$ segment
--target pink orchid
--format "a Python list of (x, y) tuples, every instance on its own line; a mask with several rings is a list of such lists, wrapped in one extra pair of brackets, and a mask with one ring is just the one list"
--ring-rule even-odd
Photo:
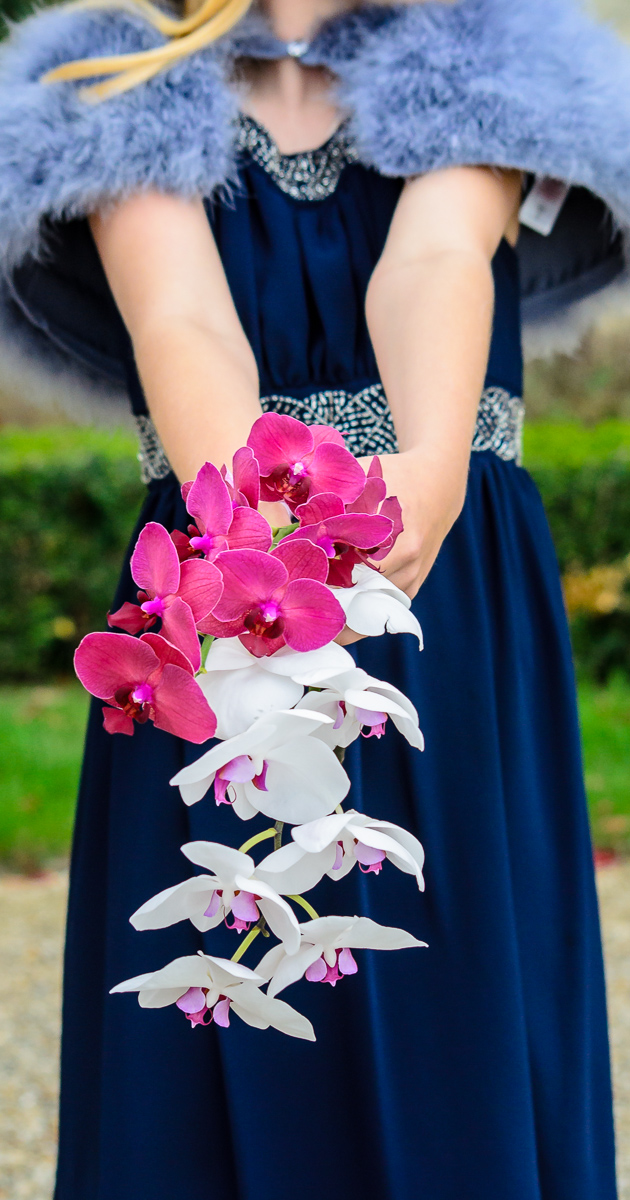
[(105, 729), (109, 732), (133, 735), (134, 720), (141, 724), (151, 719), (157, 727), (198, 745), (215, 736), (216, 718), (193, 675), (189, 658), (158, 634), (144, 634), (139, 639), (120, 633), (98, 632), (88, 634), (77, 648), (74, 661), (76, 673), (88, 692), (109, 704), (103, 709)]
[(393, 520), (383, 515), (350, 512), (346, 513), (343, 501), (334, 493), (319, 493), (295, 510), (301, 526), (295, 533), (289, 535), (288, 540), (305, 537), (323, 549), (329, 560), (327, 581), (330, 586), (351, 587), (353, 567), (360, 562), (368, 563), (368, 559), (375, 556), (383, 545), (391, 543), (394, 530)]
[[(221, 474), (213, 464), (208, 462), (201, 468), (194, 482), (182, 485), (182, 494), (189, 513), (196, 522), (188, 526), (188, 537), (178, 530), (172, 536), (179, 557), (184, 560), (201, 554), (211, 562), (223, 551), (247, 548), (268, 551), (272, 538), (271, 528), (264, 517), (249, 502), (259, 491), (258, 468), (251, 452), (244, 448), (235, 455), (240, 488), (236, 491), (229, 488)], [(240, 496), (246, 501), (241, 505)]]
[(289, 416), (276, 413), (266, 413), (254, 423), (247, 443), (259, 463), (261, 479), (261, 499), (268, 501), (284, 500), (292, 509), (307, 500), (310, 494), (322, 492), (333, 492), (345, 502), (356, 500), (365, 487), (365, 475), (359, 463), (345, 447), (341, 433), (327, 426), (319, 425), (308, 426)]
[(386, 485), (383, 478), (380, 459), (374, 455), (367, 473), (367, 479), (362, 493), (358, 498), (346, 506), (346, 512), (360, 514), (379, 515), (390, 519), (393, 526), (390, 536), (369, 557), (376, 561), (380, 561), (390, 552), (398, 537), (403, 531), (402, 510), (397, 497), (386, 497)]
[(247, 446), (239, 448), (233, 458), (231, 477), (225, 465), (221, 470), (221, 474), (226, 484), (234, 507), (241, 506), (257, 509), (260, 499), (260, 473), (258, 463), (251, 449)]
[(343, 628), (345, 620), (342, 608), (325, 584), (328, 571), (328, 561), (323, 550), (306, 539), (285, 539), (268, 555), (256, 550), (229, 551), (216, 558), (223, 577), (223, 594), (213, 613), (204, 619), (199, 627), (202, 632), (223, 638), (237, 636), (255, 657), (268, 657), (285, 644), (298, 651), (315, 650), (331, 642)]
[(222, 585), (220, 572), (210, 563), (199, 561), (180, 563), (177, 552), (166, 529), (158, 523), (150, 522), (143, 529), (138, 539), (131, 561), (132, 577), (139, 588), (137, 605), (126, 601), (117, 612), (108, 614), (108, 623), (132, 634), (149, 629), (159, 618), (162, 622), (162, 636), (182, 651), (189, 659), (194, 670), (198, 670), (201, 662), (196, 623), (211, 611), (221, 595)]

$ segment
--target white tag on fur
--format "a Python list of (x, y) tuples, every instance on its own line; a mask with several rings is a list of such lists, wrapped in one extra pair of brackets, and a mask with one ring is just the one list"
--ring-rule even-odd
[(537, 176), (533, 187), (521, 206), (520, 215), (520, 222), (543, 236), (549, 236), (553, 230), (571, 188), (565, 182), (545, 176)]

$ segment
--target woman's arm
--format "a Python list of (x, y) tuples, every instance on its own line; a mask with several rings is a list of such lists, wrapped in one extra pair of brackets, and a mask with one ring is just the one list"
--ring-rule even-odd
[(430, 570), (442, 542), (463, 506), (475, 420), (486, 373), (492, 325), (494, 292), (491, 262), (503, 234), (513, 232), (520, 199), (520, 175), (516, 172), (497, 172), (484, 168), (452, 168), (409, 181), (402, 193), (382, 256), (370, 282), (366, 306), (369, 329), (397, 433), (400, 453), (380, 458), (389, 491), (401, 499), (405, 531), (382, 568), (408, 595), (415, 595)]
[(205, 461), (230, 464), (234, 451), (246, 442), (252, 423), (261, 415), (256, 362), (236, 312), (203, 204), (157, 193), (136, 196), (91, 219), (93, 234), (113, 293), (132, 340), (137, 366), (151, 413), (169, 460), (181, 481), (192, 479)]

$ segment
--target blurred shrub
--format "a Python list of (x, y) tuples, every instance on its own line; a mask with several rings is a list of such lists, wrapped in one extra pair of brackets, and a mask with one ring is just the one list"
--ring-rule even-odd
[[(134, 439), (127, 433), (90, 430), (62, 426), (36, 430), (0, 430), (0, 642), (0, 677), (7, 679), (39, 679), (71, 671), (73, 649), (85, 632), (103, 627), (122, 559), (145, 490), (139, 482)], [(590, 430), (576, 424), (533, 424), (526, 429), (525, 460), (543, 495), (565, 579), (579, 670), (600, 680), (620, 667), (630, 675), (630, 568), (625, 561), (630, 552), (630, 424), (610, 420)]]
[(85, 632), (102, 627), (125, 549), (144, 490), (139, 480), (134, 441), (127, 434), (79, 430), (64, 426), (35, 432), (0, 430), (0, 677), (38, 679), (71, 670), (74, 648)]

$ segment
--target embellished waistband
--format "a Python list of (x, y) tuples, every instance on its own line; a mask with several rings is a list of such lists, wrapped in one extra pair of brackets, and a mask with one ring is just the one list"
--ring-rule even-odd
[[(393, 422), (382, 385), (378, 383), (368, 386), (356, 394), (341, 389), (316, 392), (302, 399), (272, 394), (261, 399), (263, 411), (273, 411), (292, 416), (308, 424), (325, 424), (333, 426), (341, 432), (348, 448), (357, 457), (397, 452), (397, 440)], [(504, 461), (521, 462), (524, 407), (522, 399), (499, 387), (487, 387), (480, 402), (472, 445), (472, 451), (491, 451)], [(137, 422), (140, 445), (138, 456), (144, 483), (163, 478), (172, 470), (150, 416), (137, 416)]]

